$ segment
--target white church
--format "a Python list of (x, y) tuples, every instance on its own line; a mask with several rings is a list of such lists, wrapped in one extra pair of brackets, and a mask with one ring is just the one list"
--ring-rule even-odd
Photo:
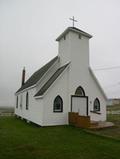
[(16, 99), (15, 114), (19, 117), (33, 123), (43, 126), (65, 125), (69, 124), (69, 112), (78, 113), (79, 116), (83, 116), (85, 117), (89, 116), (91, 121), (106, 121), (106, 105), (107, 99), (105, 94), (89, 65), (89, 39), (93, 37), (89, 34), (77, 28), (73, 27), (68, 27), (64, 32), (60, 34), (56, 40), (58, 43), (59, 48), (58, 49), (58, 55), (41, 68), (34, 73), (26, 82), (24, 81), (25, 77), (25, 70), (23, 70), (22, 83), (21, 87), (15, 94)]

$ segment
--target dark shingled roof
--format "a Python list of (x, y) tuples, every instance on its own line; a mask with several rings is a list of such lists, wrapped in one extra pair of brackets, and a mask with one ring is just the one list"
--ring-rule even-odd
[(89, 38), (92, 38), (92, 35), (89, 34), (75, 27), (69, 27), (61, 34), (60, 35), (56, 40), (57, 41), (58, 41), (70, 31), (72, 31), (83, 35)]
[(41, 68), (34, 73), (25, 83), (16, 93), (17, 93), (31, 86), (32, 86), (37, 83), (48, 70), (55, 62), (58, 58), (58, 56), (57, 56), (54, 58)]
[(37, 93), (36, 95), (35, 93), (35, 97), (38, 96), (42, 96), (46, 91), (54, 82), (65, 69), (69, 64), (69, 63), (59, 68), (52, 76), (43, 86)]

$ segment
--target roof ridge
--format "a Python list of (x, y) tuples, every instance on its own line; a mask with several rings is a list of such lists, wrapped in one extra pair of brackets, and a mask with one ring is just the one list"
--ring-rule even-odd
[[(53, 59), (58, 58), (58, 56), (54, 57), (54, 58), (50, 60), (40, 68), (32, 74), (35, 74), (36, 73), (45, 66), (49, 63), (53, 61), (51, 60), (55, 60)], [(27, 82), (27, 81), (26, 80), (26, 82)]]
[(79, 31), (85, 34), (87, 34), (87, 35), (92, 37), (93, 36), (88, 33), (76, 27), (68, 27), (71, 29)]
[(66, 28), (63, 32), (64, 33), (62, 33), (57, 37), (56, 41), (58, 41), (70, 31), (72, 31), (83, 35), (89, 38), (93, 38), (91, 37), (93, 36), (88, 33), (83, 31), (78, 28), (74, 27), (70, 27)]

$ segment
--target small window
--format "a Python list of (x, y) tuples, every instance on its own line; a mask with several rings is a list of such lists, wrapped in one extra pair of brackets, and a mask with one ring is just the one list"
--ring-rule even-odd
[(18, 95), (16, 98), (16, 108), (18, 108)]
[(20, 97), (20, 107), (22, 110), (22, 94)]
[(64, 40), (66, 40), (66, 36), (64, 34)]
[(85, 96), (85, 92), (83, 88), (80, 86), (76, 89), (75, 94), (76, 95), (81, 96)]
[(29, 96), (27, 91), (26, 96), (26, 110), (28, 110), (29, 102)]
[(63, 101), (61, 97), (59, 96), (57, 96), (54, 101), (53, 110), (53, 112), (63, 112)]
[(97, 97), (94, 101), (94, 111), (100, 111), (100, 102), (98, 98)]
[(80, 33), (79, 35), (79, 39), (81, 39), (82, 38)]

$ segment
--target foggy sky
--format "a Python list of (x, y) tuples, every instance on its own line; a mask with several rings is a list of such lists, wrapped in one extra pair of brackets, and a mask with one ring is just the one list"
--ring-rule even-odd
[(0, 0), (0, 106), (9, 105), (14, 105), (14, 94), (17, 89), (21, 86), (21, 72), (23, 67), (26, 66), (26, 74), (27, 78), (31, 76), (31, 74), (42, 66), (52, 58), (58, 54), (58, 45), (55, 39), (68, 27), (72, 25), (71, 21), (68, 19), (74, 15), (78, 21), (75, 26), (93, 35), (93, 37), (90, 41), (90, 64), (94, 71), (99, 81), (108, 97), (120, 97), (120, 68), (116, 69), (106, 70), (96, 70), (96, 69), (109, 67), (120, 66), (120, 1), (118, 0), (51, 0)]

